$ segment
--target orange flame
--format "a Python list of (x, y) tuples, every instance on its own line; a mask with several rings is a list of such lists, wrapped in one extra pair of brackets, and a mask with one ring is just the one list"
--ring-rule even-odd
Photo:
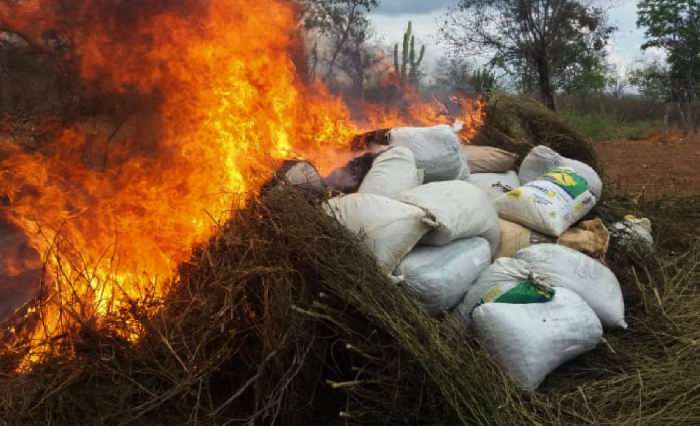
[[(28, 233), (35, 247), (46, 256), (54, 277), (49, 302), (42, 306), (43, 321), (32, 337), (40, 341), (65, 331), (71, 325), (64, 312), (67, 307), (80, 316), (101, 316), (125, 308), (130, 300), (163, 295), (177, 263), (187, 259), (193, 246), (209, 237), (214, 220), (224, 218), (232, 203), (232, 195), (255, 190), (269, 177), (273, 161), (294, 156), (307, 158), (324, 172), (349, 160), (348, 141), (361, 130), (402, 125), (426, 125), (452, 121), (446, 116), (436, 116), (435, 108), (412, 94), (409, 112), (368, 107), (366, 129), (353, 124), (342, 100), (332, 96), (322, 87), (307, 87), (299, 80), (291, 54), (302, 50), (297, 33), (298, 9), (291, 0), (267, 0), (153, 1), (149, 8), (130, 2), (99, 0), (66, 6), (60, 1), (34, 0), (11, 6), (0, 2), (0, 19), (25, 35), (46, 33), (56, 27), (77, 47), (82, 79), (99, 82), (103, 90), (118, 93), (131, 90), (159, 101), (155, 121), (149, 123), (153, 134), (128, 137), (109, 151), (115, 153), (100, 171), (86, 167), (80, 153), (86, 149), (86, 133), (75, 127), (59, 130), (52, 155), (25, 152), (16, 146), (0, 139), (0, 194), (6, 194), (10, 201), (4, 212)], [(478, 125), (478, 115), (468, 113), (464, 137), (469, 138)], [(45, 348), (39, 349), (32, 356), (34, 360)]]

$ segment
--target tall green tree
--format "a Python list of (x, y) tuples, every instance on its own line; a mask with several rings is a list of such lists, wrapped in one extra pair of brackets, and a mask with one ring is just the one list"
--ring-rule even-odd
[(550, 108), (556, 111), (555, 92), (569, 81), (580, 80), (578, 76), (590, 75), (592, 71), (603, 66), (605, 53), (604, 48), (615, 28), (608, 24), (603, 10), (577, 0), (461, 0), (456, 8), (446, 15), (445, 25), (440, 30), (442, 40), (454, 49), (465, 54), (487, 56), (490, 60), (490, 65), (501, 68), (518, 79), (521, 73), (535, 76), (537, 88), (543, 102)]
[(658, 110), (660, 106), (673, 100), (673, 96), (671, 92), (671, 75), (670, 70), (667, 64), (662, 64), (657, 61), (635, 69), (630, 72), (630, 84), (636, 87), (640, 95), (647, 105), (647, 115), (650, 116)]
[(657, 48), (665, 50), (667, 54), (666, 60), (670, 67), (668, 76), (669, 90), (673, 101), (676, 101), (687, 131), (694, 127), (697, 131), (697, 115), (695, 111), (695, 103), (700, 91), (700, 2), (696, 0), (643, 0), (638, 4), (637, 21), (637, 27), (645, 27), (645, 35), (648, 40), (642, 45), (642, 49)]

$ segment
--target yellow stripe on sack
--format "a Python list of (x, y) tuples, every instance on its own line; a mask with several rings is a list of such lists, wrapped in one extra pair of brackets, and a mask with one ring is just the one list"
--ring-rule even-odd
[(497, 297), (502, 293), (500, 287), (496, 287), (490, 291), (483, 296), (482, 300), (486, 303), (487, 303), (491, 301)]
[(518, 199), (520, 198), (522, 194), (522, 190), (518, 188), (510, 191), (507, 194), (506, 192), (506, 197), (517, 200)]

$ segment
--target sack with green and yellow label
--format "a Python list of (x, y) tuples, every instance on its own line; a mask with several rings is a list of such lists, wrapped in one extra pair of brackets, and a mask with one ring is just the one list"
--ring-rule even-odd
[(586, 215), (595, 206), (596, 198), (588, 189), (586, 179), (570, 168), (562, 167), (553, 167), (540, 177), (506, 193), (493, 201), (500, 218), (506, 220), (520, 224), (530, 229), (552, 237), (558, 237), (562, 234), (571, 226)]
[(480, 306), (487, 303), (521, 304), (540, 303), (547, 303), (555, 295), (555, 291), (549, 284), (547, 277), (534, 273), (530, 267), (525, 261), (504, 257), (496, 260), (479, 278), (469, 289), (460, 303), (452, 312), (457, 319), (465, 325), (469, 326), (474, 310)]

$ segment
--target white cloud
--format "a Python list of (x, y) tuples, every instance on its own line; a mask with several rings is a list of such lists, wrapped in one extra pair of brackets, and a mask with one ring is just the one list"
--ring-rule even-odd
[(666, 56), (660, 49), (650, 49), (645, 52), (641, 50), (641, 46), (645, 41), (643, 28), (637, 28), (636, 24), (637, 16), (637, 2), (634, 0), (622, 0), (608, 12), (609, 23), (618, 27), (617, 31), (610, 40), (609, 53), (610, 62), (621, 67), (628, 66), (636, 62), (645, 61), (652, 61), (655, 59), (662, 59)]
[(449, 6), (453, 6), (457, 4), (459, 0), (381, 0), (380, 4), (375, 13), (381, 15), (412, 15), (425, 14), (441, 10), (445, 10)]

